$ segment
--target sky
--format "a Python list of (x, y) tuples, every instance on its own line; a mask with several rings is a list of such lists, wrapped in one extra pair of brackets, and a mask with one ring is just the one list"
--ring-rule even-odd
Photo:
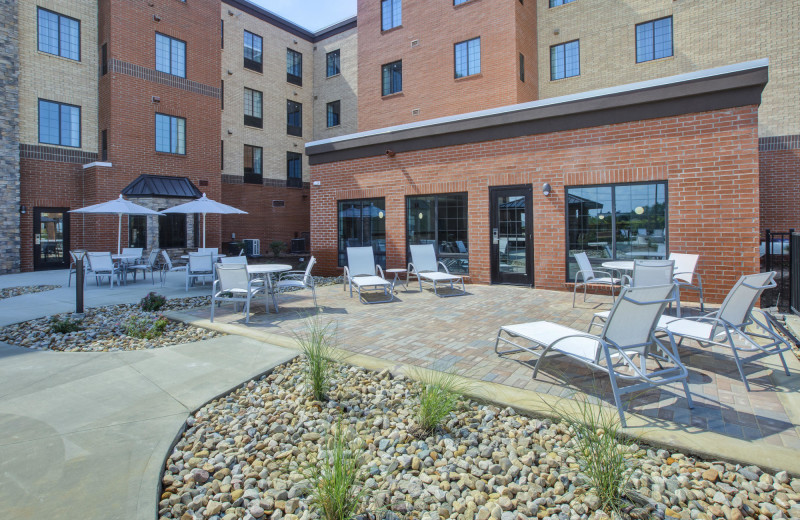
[(290, 21), (313, 32), (356, 15), (356, 6), (357, 0), (248, 0)]

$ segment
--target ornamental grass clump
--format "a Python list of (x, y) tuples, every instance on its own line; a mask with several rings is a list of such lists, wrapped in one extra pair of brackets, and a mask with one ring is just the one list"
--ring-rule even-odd
[(421, 388), (419, 395), (419, 406), (417, 411), (416, 426), (420, 433), (427, 434), (433, 433), (443, 420), (454, 411), (469, 388), (468, 380), (459, 376), (453, 370), (443, 371), (425, 370), (427, 371), (415, 371), (413, 377), (419, 380)]
[(336, 326), (333, 320), (323, 324), (318, 316), (313, 316), (306, 319), (306, 329), (294, 335), (300, 345), (306, 359), (306, 379), (315, 400), (322, 401), (326, 400), (331, 381), (331, 371), (335, 356)]

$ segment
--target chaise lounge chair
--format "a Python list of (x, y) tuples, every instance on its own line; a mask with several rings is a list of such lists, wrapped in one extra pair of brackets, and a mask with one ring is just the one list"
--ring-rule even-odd
[[(524, 351), (537, 357), (533, 374), (534, 379), (547, 355), (561, 355), (608, 374), (622, 426), (626, 427), (621, 395), (675, 382), (681, 382), (687, 397), (689, 408), (693, 407), (687, 380), (688, 372), (677, 356), (675, 343), (670, 332), (666, 333), (669, 346), (665, 346), (663, 338), (657, 338), (655, 334), (656, 325), (666, 306), (671, 300), (670, 296), (675, 288), (674, 284), (660, 286), (640, 287), (624, 287), (616, 300), (600, 335), (594, 335), (554, 323), (543, 321), (503, 326), (498, 332), (494, 351), (501, 356)], [(523, 338), (534, 345), (530, 346), (517, 344), (512, 338)], [(513, 349), (500, 352), (499, 347), (500, 342), (512, 345)], [(618, 381), (638, 381), (624, 387), (619, 387)], [(647, 357), (653, 358), (657, 363), (647, 366)], [(635, 363), (633, 357), (639, 357)]]
[[(394, 300), (394, 282), (387, 281), (384, 277), (382, 269), (374, 260), (374, 253), (371, 246), (365, 247), (347, 247), (347, 254), (348, 265), (344, 267), (343, 289), (346, 290), (349, 285), (351, 299), (354, 285), (362, 303), (369, 304), (390, 302)], [(362, 293), (362, 289), (382, 289), (384, 294), (388, 298), (369, 302)]]
[[(414, 275), (417, 279), (420, 286), (420, 293), (423, 289), (422, 284), (424, 282), (432, 284), (435, 295), (442, 297), (457, 296), (466, 294), (463, 276), (451, 274), (445, 264), (441, 262), (437, 262), (435, 250), (433, 244), (423, 244), (419, 245), (409, 245), (412, 259), (407, 268), (407, 279)], [(449, 284), (450, 289), (454, 290), (454, 294), (439, 294), (438, 290), (441, 283)], [(461, 290), (454, 286), (454, 283), (461, 283)], [(439, 265), (443, 268), (444, 272), (439, 272)]]

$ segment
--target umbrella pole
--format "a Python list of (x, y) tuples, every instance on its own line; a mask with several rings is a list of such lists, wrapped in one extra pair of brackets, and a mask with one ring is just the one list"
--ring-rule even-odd
[(206, 215), (207, 214), (203, 213), (203, 246), (205, 249), (206, 245)]
[(121, 221), (122, 215), (121, 212), (118, 216), (118, 255), (119, 255), (121, 251), (120, 247), (121, 243)]

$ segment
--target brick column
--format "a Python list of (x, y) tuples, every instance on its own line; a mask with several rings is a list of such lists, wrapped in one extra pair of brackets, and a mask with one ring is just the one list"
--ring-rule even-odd
[(0, 137), (0, 203), (0, 274), (18, 272), (20, 267), (20, 213), (19, 122), (19, 93), (18, 86), (19, 64), (19, 51), (17, 5), (17, 0), (0, 0)]

